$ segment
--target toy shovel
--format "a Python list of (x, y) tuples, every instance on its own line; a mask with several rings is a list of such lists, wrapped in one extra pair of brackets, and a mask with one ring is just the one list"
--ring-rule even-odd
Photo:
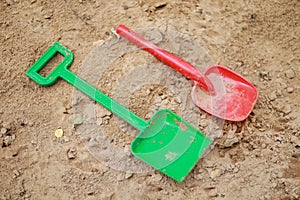
[[(141, 130), (131, 144), (131, 151), (135, 156), (159, 171), (179, 182), (183, 180), (194, 166), (211, 142), (209, 138), (177, 115), (169, 110), (165, 109), (158, 110), (147, 122), (137, 116), (129, 110), (116, 102), (97, 89), (68, 70), (73, 60), (73, 55), (71, 51), (64, 47), (60, 43), (56, 42), (26, 71), (27, 76), (39, 84), (45, 86), (52, 85), (59, 78), (63, 79), (94, 100), (136, 128)], [(64, 56), (64, 60), (47, 76), (42, 76), (38, 73), (46, 63), (58, 53)]]
[(158, 47), (146, 40), (142, 37), (123, 25), (119, 25), (116, 30), (116, 33), (125, 38), (142, 49), (152, 54), (158, 59), (168, 65), (188, 78), (194, 80), (195, 84), (192, 90), (192, 99), (197, 106), (209, 113), (220, 118), (232, 121), (241, 121), (247, 118), (254, 106), (258, 97), (258, 93), (253, 84), (237, 73), (223, 66), (218, 65), (209, 67), (202, 73), (189, 63), (165, 50)]

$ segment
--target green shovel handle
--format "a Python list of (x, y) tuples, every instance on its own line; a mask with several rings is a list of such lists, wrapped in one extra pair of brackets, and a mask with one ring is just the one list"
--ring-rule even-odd
[[(48, 86), (54, 84), (59, 77), (66, 81), (85, 94), (103, 106), (107, 109), (127, 122), (136, 128), (142, 131), (149, 124), (129, 110), (118, 103), (88, 83), (71, 72), (68, 68), (73, 62), (73, 54), (70, 50), (63, 46), (58, 42), (54, 42), (52, 46), (26, 71), (26, 75), (39, 84), (44, 86)], [(64, 60), (50, 73), (46, 76), (39, 75), (39, 71), (58, 53), (64, 56)]]

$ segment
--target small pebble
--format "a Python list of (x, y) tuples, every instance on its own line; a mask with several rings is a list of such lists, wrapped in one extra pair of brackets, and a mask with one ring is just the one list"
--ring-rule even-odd
[(291, 93), (295, 90), (293, 88), (289, 87), (288, 86), (287, 91), (289, 93)]
[(300, 148), (300, 139), (299, 138), (295, 136), (291, 136), (291, 142), (295, 144), (295, 147), (299, 146)]
[(236, 134), (234, 134), (237, 127), (235, 126), (236, 127), (232, 129), (234, 130), (230, 130), (227, 135), (227, 137), (224, 143), (224, 146), (227, 147), (231, 147), (235, 144), (239, 142), (238, 138), (234, 135)]
[(7, 129), (10, 130), (11, 128), (11, 126), (9, 122), (3, 122), (2, 127)]
[(69, 148), (67, 151), (67, 155), (68, 159), (72, 160), (76, 158), (77, 156), (77, 154), (76, 149), (72, 148)]
[(209, 174), (209, 175), (211, 179), (215, 179), (220, 176), (222, 175), (222, 170), (220, 169), (214, 169), (216, 170), (212, 170)]
[(286, 70), (285, 74), (287, 78), (292, 79), (295, 77), (295, 72), (291, 69), (287, 69), (289, 70)]
[(215, 167), (216, 163), (215, 165), (215, 161), (206, 159), (203, 161), (203, 167), (206, 168), (210, 168)]
[(214, 189), (210, 190), (210, 192), (208, 194), (209, 197), (217, 197), (218, 195), (218, 194), (216, 190), (217, 189)]
[(292, 110), (290, 105), (287, 105), (283, 106), (283, 108), (281, 110), (283, 113), (287, 115), (287, 114), (291, 113)]
[(68, 138), (70, 137), (64, 136), (62, 137), (62, 141), (66, 143), (67, 141), (68, 143), (70, 139)]
[(112, 114), (110, 111), (106, 110), (103, 109), (103, 111), (102, 109), (100, 113), (99, 111), (99, 117), (104, 118), (108, 116), (111, 116)]
[(239, 168), (235, 167), (233, 170), (234, 173), (237, 173), (239, 170)]
[(207, 122), (202, 120), (201, 120), (199, 124), (200, 126), (200, 127), (204, 128), (207, 127)]
[(162, 178), (163, 177), (159, 174), (154, 174), (153, 176), (152, 174), (151, 180), (154, 182), (160, 182)]
[(175, 97), (175, 102), (179, 104), (183, 103), (182, 102), (181, 98), (177, 97), (176, 99)]
[(248, 74), (248, 72), (247, 71), (243, 71), (242, 74), (243, 76), (247, 76)]
[(5, 135), (7, 133), (7, 129), (5, 128), (1, 128), (0, 133), (1, 135)]
[(124, 174), (120, 173), (117, 177), (117, 181), (119, 181), (119, 182), (123, 180), (124, 180), (125, 177)]
[(14, 134), (12, 135), (8, 135), (4, 137), (2, 146), (5, 147), (7, 147), (11, 145), (15, 139), (16, 138)]
[(269, 94), (269, 96), (268, 96), (271, 101), (274, 101), (277, 97), (276, 93), (274, 92), (276, 91), (272, 92), (273, 93)]
[(52, 15), (53, 14), (45, 14), (44, 17), (44, 19), (51, 19)]
[(275, 163), (279, 160), (278, 159), (277, 157), (272, 157), (271, 162)]
[(13, 177), (16, 178), (20, 176), (22, 174), (17, 170), (13, 170), (13, 175), (14, 173)]
[(132, 177), (134, 175), (132, 173), (128, 172), (126, 172), (125, 175), (125, 179), (128, 179)]
[(227, 147), (231, 147), (235, 144), (239, 142), (238, 138), (235, 136), (234, 137), (230, 138), (232, 137), (228, 137), (224, 143), (224, 146)]
[(159, 9), (164, 7), (168, 4), (165, 2), (158, 2), (160, 3), (156, 3), (154, 7), (157, 9)]
[(7, 6), (8, 5), (9, 6), (13, 4), (15, 2), (12, 0), (5, 0)]
[(76, 126), (81, 125), (83, 123), (83, 119), (82, 115), (78, 114), (75, 114), (73, 120), (73, 125)]

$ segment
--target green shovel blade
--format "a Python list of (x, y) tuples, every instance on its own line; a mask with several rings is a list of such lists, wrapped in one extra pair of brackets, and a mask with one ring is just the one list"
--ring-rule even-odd
[(166, 109), (162, 109), (155, 113), (148, 122), (150, 125), (139, 133), (132, 143), (131, 146), (132, 153), (141, 160), (163, 173), (177, 181), (180, 182), (187, 176), (211, 142), (211, 140), (176, 114)]

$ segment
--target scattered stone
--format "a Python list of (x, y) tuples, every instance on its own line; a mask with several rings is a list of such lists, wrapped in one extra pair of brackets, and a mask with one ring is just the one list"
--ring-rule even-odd
[(87, 194), (90, 196), (94, 195), (96, 193), (93, 191), (89, 191)]
[(16, 170), (13, 170), (13, 175), (14, 173), (13, 178), (16, 178), (20, 176), (21, 175), (20, 171)]
[(12, 0), (5, 0), (7, 6), (8, 5), (9, 6), (13, 4), (15, 2)]
[(204, 159), (203, 162), (203, 167), (206, 168), (211, 168), (215, 167), (216, 163), (215, 165), (215, 162), (208, 159)]
[(300, 158), (300, 152), (295, 152), (297, 153), (294, 153), (293, 152), (292, 157), (296, 158)]
[(132, 173), (128, 172), (126, 172), (125, 175), (125, 177), (123, 178), (128, 179), (130, 178), (134, 175)]
[(208, 196), (211, 197), (217, 197), (218, 195), (217, 190), (215, 189), (213, 189), (209, 191)]
[(237, 167), (236, 166), (233, 170), (234, 173), (238, 173), (239, 172), (239, 168)]
[(151, 180), (154, 182), (160, 182), (162, 178), (163, 177), (159, 174), (155, 174), (151, 176)]
[(167, 99), (167, 95), (164, 94), (160, 96), (161, 100), (163, 100)]
[(247, 76), (248, 74), (248, 72), (247, 71), (243, 71), (242, 74), (243, 76)]
[(271, 162), (276, 163), (277, 163), (278, 159), (278, 158), (274, 156), (274, 157), (271, 158)]
[(83, 123), (83, 119), (82, 115), (78, 114), (75, 114), (73, 120), (73, 125), (76, 126), (81, 125)]
[(287, 90), (288, 93), (293, 93), (294, 89), (290, 87), (288, 87)]
[(286, 77), (290, 79), (293, 79), (295, 77), (295, 73), (292, 69), (288, 69), (285, 73)]
[(1, 128), (0, 133), (0, 137), (4, 136), (7, 132), (7, 129), (5, 128)]
[(207, 126), (207, 122), (202, 120), (201, 120), (199, 124), (200, 127), (202, 128), (206, 128)]
[(240, 67), (244, 65), (244, 61), (242, 61), (238, 60), (236, 63), (237, 67)]
[(120, 173), (117, 177), (117, 181), (119, 181), (119, 182), (123, 180), (124, 180), (125, 177), (123, 173)]
[(203, 179), (203, 175), (202, 174), (198, 174), (193, 177), (197, 180), (202, 180)]
[(211, 183), (207, 184), (202, 187), (207, 190), (215, 189), (216, 187), (216, 186), (211, 184)]
[(270, 76), (268, 71), (260, 71), (259, 74), (260, 78), (267, 81), (272, 79), (270, 77)]
[(295, 136), (291, 136), (291, 141), (294, 145), (295, 143), (296, 148), (297, 146), (300, 147), (300, 139), (299, 138)]
[(15, 137), (16, 139), (15, 134), (11, 134), (13, 135), (7, 135), (4, 137), (2, 147), (7, 147), (11, 145), (15, 139)]
[(226, 148), (231, 147), (235, 144), (239, 142), (238, 138), (235, 136), (231, 137), (227, 137), (227, 138), (224, 143), (224, 145)]
[(154, 5), (155, 9), (159, 9), (163, 8), (168, 4), (165, 2), (161, 2), (157, 3)]
[(217, 169), (211, 170), (209, 174), (210, 178), (214, 180), (222, 175), (222, 170), (218, 168)]
[(124, 153), (128, 156), (132, 155), (131, 154), (130, 145), (125, 145), (124, 149)]
[(286, 199), (290, 198), (291, 199), (299, 199), (300, 196), (298, 195), (300, 194), (294, 193), (292, 194), (292, 198), (290, 197), (286, 198)]
[(28, 126), (32, 127), (34, 124), (34, 122), (30, 121), (28, 122)]
[(33, 140), (31, 140), (31, 144), (34, 146), (37, 146), (37, 141)]
[(99, 111), (99, 116), (100, 118), (104, 118), (108, 116), (111, 116), (113, 114), (111, 112), (103, 108), (103, 110), (102, 108), (100, 113)]
[(110, 116), (106, 116), (102, 118), (102, 123), (103, 125), (107, 125), (108, 124), (111, 117)]
[(11, 124), (8, 122), (3, 122), (2, 127), (7, 129), (8, 130), (12, 129), (11, 128)]
[(67, 155), (68, 159), (72, 160), (76, 158), (77, 156), (77, 152), (75, 148), (69, 148), (67, 151)]
[(287, 114), (291, 113), (292, 110), (290, 105), (286, 105), (282, 107), (281, 111), (285, 114), (287, 115)]
[(226, 148), (231, 147), (235, 144), (239, 142), (238, 138), (235, 136), (235, 132), (237, 128), (236, 126), (234, 127), (233, 128), (233, 129), (229, 131), (226, 139), (224, 143), (224, 145)]
[(176, 99), (175, 97), (175, 102), (179, 104), (183, 103), (182, 102), (181, 98), (177, 97)]
[(69, 137), (65, 136), (63, 136), (62, 139), (63, 142), (66, 143), (70, 141)]
[(269, 93), (269, 98), (272, 102), (273, 101), (277, 98), (276, 92), (274, 91), (270, 94)]
[(97, 118), (97, 123), (98, 125), (102, 125), (103, 123), (103, 119), (101, 118)]

